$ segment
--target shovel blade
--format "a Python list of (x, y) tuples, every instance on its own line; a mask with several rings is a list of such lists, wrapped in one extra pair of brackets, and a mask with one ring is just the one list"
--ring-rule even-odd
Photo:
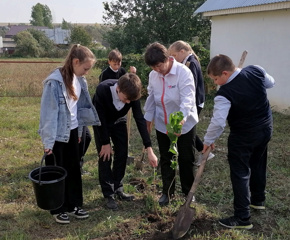
[(177, 217), (176, 217), (172, 231), (172, 235), (174, 239), (178, 239), (182, 237), (186, 234), (189, 229), (192, 222), (195, 216), (196, 211), (195, 210), (195, 209), (185, 205), (184, 205), (180, 207)]

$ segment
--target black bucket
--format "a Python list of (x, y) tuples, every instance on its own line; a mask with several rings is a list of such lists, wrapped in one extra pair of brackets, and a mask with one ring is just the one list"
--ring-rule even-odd
[(48, 153), (45, 153), (41, 161), (40, 167), (33, 170), (29, 173), (29, 178), (33, 183), (34, 192), (35, 194), (38, 207), (45, 210), (52, 210), (57, 209), (62, 206), (64, 202), (65, 192), (65, 177), (68, 175), (65, 169), (56, 165), (56, 160), (54, 155), (54, 166), (43, 166), (43, 162)]

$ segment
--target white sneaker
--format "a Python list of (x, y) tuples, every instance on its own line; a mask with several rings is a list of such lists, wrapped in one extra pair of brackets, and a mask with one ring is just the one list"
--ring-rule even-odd
[(67, 214), (68, 213), (60, 213), (58, 214), (54, 214), (53, 216), (55, 219), (57, 223), (64, 224), (69, 224), (70, 222), (69, 218)]
[[(200, 165), (202, 161), (203, 154), (200, 154), (198, 157), (198, 158), (195, 164), (196, 166), (200, 166)], [(208, 157), (207, 160), (209, 160), (213, 158), (214, 157), (216, 156), (211, 152), (210, 152)]]

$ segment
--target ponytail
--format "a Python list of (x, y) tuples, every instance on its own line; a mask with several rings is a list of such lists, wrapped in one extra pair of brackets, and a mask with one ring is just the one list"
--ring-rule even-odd
[(86, 62), (88, 60), (93, 59), (91, 60), (96, 60), (96, 59), (93, 53), (86, 47), (79, 44), (74, 44), (71, 48), (65, 60), (65, 62), (62, 68), (61, 69), (61, 74), (63, 78), (64, 83), (68, 93), (68, 96), (73, 98), (73, 100), (77, 100), (77, 97), (74, 90), (73, 85), (74, 70), (73, 67), (73, 59), (79, 59), (80, 63)]

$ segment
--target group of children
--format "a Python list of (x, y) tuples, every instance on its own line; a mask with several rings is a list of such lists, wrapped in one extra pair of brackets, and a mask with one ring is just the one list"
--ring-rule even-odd
[[(154, 123), (159, 150), (162, 182), (163, 183), (162, 194), (158, 201), (161, 207), (167, 205), (175, 191), (175, 172), (170, 166), (173, 154), (169, 151), (170, 143), (166, 128), (171, 113), (181, 111), (185, 117), (181, 120), (182, 132), (178, 136), (178, 161), (182, 193), (187, 196), (194, 180), (194, 164), (199, 165), (201, 157), (195, 163), (195, 148), (202, 154), (210, 145), (214, 150), (214, 142), (222, 132), (227, 119), (231, 128), (229, 151), (229, 159), (234, 196), (235, 216), (220, 220), (220, 224), (227, 227), (251, 228), (249, 209), (250, 204), (257, 209), (264, 208), (265, 194), (265, 166), (267, 158), (267, 144), (271, 136), (271, 115), (265, 89), (274, 86), (274, 80), (261, 67), (253, 66), (241, 70), (236, 68), (229, 57), (220, 54), (211, 60), (207, 69), (209, 77), (221, 86), (216, 96), (213, 117), (204, 139), (204, 144), (196, 134), (196, 125), (205, 100), (204, 83), (199, 60), (189, 44), (183, 41), (177, 41), (168, 48), (157, 42), (148, 45), (145, 52), (145, 62), (152, 70), (149, 75), (148, 94), (143, 111), (140, 103), (142, 84), (135, 67), (131, 66), (129, 74), (121, 66), (122, 54), (116, 49), (110, 52), (108, 61), (109, 65), (100, 75), (99, 82), (92, 100), (89, 95), (84, 75), (91, 69), (96, 60), (92, 52), (84, 46), (74, 45), (67, 56), (64, 66), (53, 71), (44, 82), (44, 88), (41, 103), (40, 125), (39, 130), (47, 157), (46, 163), (49, 164), (52, 152), (56, 156), (57, 164), (67, 170), (64, 204), (58, 209), (50, 210), (57, 223), (70, 224), (69, 215), (82, 219), (90, 216), (82, 208), (83, 201), (80, 163), (81, 149), (77, 146), (84, 141), (83, 132), (88, 125), (92, 125), (98, 154), (99, 182), (108, 209), (118, 210), (116, 198), (131, 202), (135, 196), (124, 192), (122, 180), (125, 174), (128, 151), (128, 134), (125, 116), (131, 108), (151, 167), (157, 167), (158, 160), (151, 146), (150, 134)], [(250, 132), (255, 145), (251, 148), (251, 142), (245, 143), (245, 138)], [(248, 97), (245, 101), (252, 105), (249, 110), (243, 104), (243, 97)], [(253, 115), (257, 116), (254, 123), (249, 120)], [(256, 99), (255, 103), (251, 102), (257, 94), (261, 99)], [(239, 89), (245, 90), (240, 94)], [(250, 80), (256, 83), (251, 85)], [(215, 156), (211, 153), (210, 158)]]

